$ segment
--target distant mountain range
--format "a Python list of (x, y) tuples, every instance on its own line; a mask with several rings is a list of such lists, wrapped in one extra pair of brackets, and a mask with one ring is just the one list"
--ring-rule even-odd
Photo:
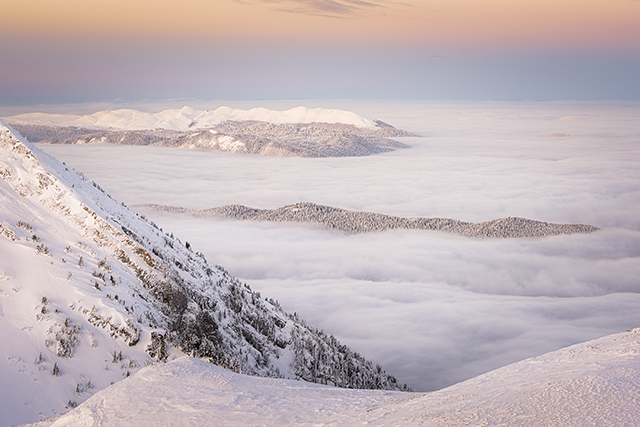
[(203, 217), (212, 217), (245, 220), (273, 222), (290, 222), (319, 224), (327, 228), (339, 230), (348, 233), (360, 233), (398, 229), (409, 229), (432, 230), (458, 234), (471, 237), (494, 238), (523, 238), (541, 237), (565, 234), (583, 234), (598, 231), (598, 227), (581, 224), (557, 224), (515, 217), (509, 217), (478, 223), (463, 222), (455, 219), (414, 217), (406, 218), (370, 212), (353, 211), (307, 202), (303, 202), (274, 209), (257, 209), (239, 205), (230, 205), (198, 210), (164, 205), (148, 204), (143, 206), (154, 210)]
[(353, 112), (336, 109), (297, 107), (286, 110), (275, 110), (264, 108), (254, 108), (247, 110), (238, 109), (222, 106), (214, 110), (201, 110), (185, 106), (180, 109), (168, 109), (155, 113), (151, 113), (130, 109), (105, 110), (85, 115), (67, 114), (29, 113), (4, 118), (7, 122), (19, 124), (35, 124), (51, 126), (63, 126), (78, 127), (90, 129), (137, 130), (163, 129), (168, 130), (183, 131), (207, 128), (217, 125), (225, 121), (259, 121), (275, 124), (298, 123), (304, 124), (317, 123), (343, 124), (352, 125), (361, 128), (374, 129), (380, 125), (379, 121), (361, 116)]
[(259, 108), (242, 110), (220, 107), (215, 110), (198, 110), (188, 107), (177, 110), (166, 110), (154, 114), (125, 109), (98, 112), (90, 115), (59, 115), (39, 113), (24, 114), (7, 118), (13, 127), (31, 142), (55, 144), (83, 144), (103, 142), (132, 145), (150, 145), (215, 150), (237, 153), (285, 157), (327, 157), (364, 156), (381, 153), (409, 146), (389, 138), (416, 136), (408, 132), (397, 129), (383, 122), (363, 117), (351, 112), (343, 110), (299, 107), (282, 111)]
[(297, 379), (349, 388), (410, 389), (383, 369), (341, 343), (331, 335), (306, 324), (298, 315), (285, 312), (276, 301), (265, 298), (228, 274), (222, 267), (210, 265), (202, 254), (111, 198), (100, 187), (36, 148), (0, 120), (0, 342), (0, 425), (30, 422), (71, 409), (95, 393), (153, 363), (161, 363), (186, 355), (248, 375)]
[(184, 131), (160, 130), (133, 130), (121, 131), (53, 126), (12, 124), (16, 129), (31, 142), (53, 144), (75, 144), (108, 143), (131, 145), (147, 145), (223, 151), (244, 154), (253, 154), (283, 157), (329, 157), (364, 156), (386, 152), (399, 148), (407, 148), (407, 145), (388, 138), (393, 137), (413, 136), (409, 133), (386, 125), (374, 129), (360, 128), (349, 124), (333, 123), (309, 123), (277, 124), (255, 121), (226, 121), (206, 129)]

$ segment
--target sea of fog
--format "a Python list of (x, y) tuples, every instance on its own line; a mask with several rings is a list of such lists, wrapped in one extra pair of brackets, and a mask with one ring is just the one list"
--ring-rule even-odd
[[(307, 107), (341, 108), (383, 121), (421, 136), (402, 139), (410, 148), (375, 156), (355, 158), (274, 158), (172, 148), (106, 145), (38, 146), (83, 173), (112, 195), (175, 235), (267, 297), (277, 299), (286, 310), (298, 312), (308, 322), (328, 332), (422, 392), (441, 388), (515, 361), (640, 325), (640, 103), (522, 103), (334, 102), (304, 102)], [(550, 222), (593, 224), (603, 229), (595, 234), (529, 239), (485, 240), (420, 230), (351, 235), (298, 224), (273, 224), (204, 219), (155, 212), (135, 205), (153, 203), (195, 208), (204, 208), (235, 203), (260, 208), (273, 208), (301, 201), (402, 216), (444, 217), (478, 222), (512, 215)], [(232, 107), (291, 108), (301, 102), (284, 101), (277, 103), (262, 102)]]

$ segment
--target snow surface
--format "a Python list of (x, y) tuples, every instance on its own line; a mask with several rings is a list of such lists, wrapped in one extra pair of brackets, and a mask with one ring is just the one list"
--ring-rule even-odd
[(180, 131), (209, 127), (228, 120), (252, 120), (279, 124), (286, 123), (311, 123), (315, 122), (351, 124), (363, 128), (376, 128), (376, 122), (350, 111), (336, 109), (310, 108), (302, 106), (280, 111), (264, 108), (254, 108), (246, 110), (238, 109), (222, 106), (214, 110), (200, 110), (185, 106), (180, 109), (169, 109), (156, 113), (149, 113), (131, 109), (107, 110), (85, 115), (38, 113), (29, 113), (4, 118), (8, 122), (22, 124), (35, 124), (123, 130), (164, 129)]
[[(97, 313), (115, 325), (127, 325), (127, 319), (118, 301), (130, 303), (133, 290), (127, 284), (137, 279), (131, 273), (111, 262), (110, 274), (120, 286), (108, 289), (112, 299), (106, 299), (92, 284), (95, 278), (91, 273), (104, 272), (98, 265), (100, 259), (106, 259), (108, 252), (91, 242), (76, 223), (96, 223), (82, 206), (95, 206), (92, 200), (81, 200), (76, 192), (67, 190), (58, 180), (64, 180), (72, 187), (88, 186), (81, 176), (55, 162), (60, 168), (46, 171), (24, 146), (17, 145), (15, 151), (27, 156), (26, 161), (10, 155), (10, 150), (0, 150), (0, 200), (0, 224), (5, 235), (0, 237), (0, 343), (0, 376), (3, 385), (0, 389), (0, 424), (26, 422), (65, 411), (65, 404), (83, 399), (152, 361), (144, 350), (144, 345), (133, 347), (123, 340), (113, 340), (109, 330), (97, 326), (83, 324), (74, 335), (74, 328), (79, 325), (84, 311)], [(57, 335), (71, 342), (69, 357), (59, 357), (62, 351)], [(0, 120), (0, 143), (5, 142), (9, 131)], [(14, 199), (12, 184), (17, 181), (23, 198)], [(137, 300), (135, 310), (141, 312), (150, 308), (142, 301)], [(125, 357), (113, 363), (113, 351), (125, 353)], [(55, 363), (59, 368), (60, 376), (52, 375)], [(62, 207), (64, 215), (59, 216), (52, 213)], [(140, 341), (145, 344), (149, 339), (148, 333)]]
[(369, 425), (384, 426), (589, 426), (637, 426), (640, 414), (640, 329), (635, 329), (556, 351), (507, 366), (436, 392), (418, 393), (348, 390), (288, 380), (264, 379), (240, 375), (192, 358), (181, 358), (167, 364), (149, 366), (136, 374), (94, 395), (79, 407), (62, 416), (35, 424), (39, 427), (147, 425), (198, 426), (206, 425), (227, 426), (316, 426), (320, 425), (343, 426)]

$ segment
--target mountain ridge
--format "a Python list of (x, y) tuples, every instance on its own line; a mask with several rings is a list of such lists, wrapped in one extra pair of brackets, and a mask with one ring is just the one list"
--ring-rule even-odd
[(157, 211), (190, 215), (200, 217), (213, 217), (238, 220), (246, 220), (270, 222), (287, 222), (319, 224), (329, 229), (334, 229), (350, 234), (385, 231), (394, 229), (429, 230), (458, 234), (469, 237), (492, 238), (529, 238), (578, 233), (580, 234), (596, 232), (599, 228), (591, 225), (579, 224), (557, 224), (517, 217), (508, 217), (477, 223), (466, 222), (447, 218), (437, 218), (415, 217), (407, 218), (363, 211), (355, 211), (321, 205), (310, 202), (301, 202), (274, 209), (258, 209), (235, 204), (203, 209), (190, 209), (165, 205), (151, 204), (139, 205)]
[(207, 128), (228, 120), (233, 121), (261, 121), (275, 124), (292, 123), (341, 123), (358, 127), (371, 129), (388, 126), (383, 122), (365, 117), (351, 111), (321, 108), (311, 108), (300, 106), (285, 110), (276, 110), (258, 107), (247, 110), (237, 109), (225, 106), (221, 106), (213, 110), (200, 110), (187, 106), (177, 109), (168, 109), (155, 113), (150, 113), (132, 109), (105, 110), (83, 115), (74, 114), (27, 113), (5, 118), (9, 122), (23, 124), (33, 124), (63, 126), (71, 126), (94, 129), (133, 130), (154, 129), (164, 129), (178, 131), (186, 131), (190, 129)]
[(243, 154), (253, 154), (282, 157), (330, 157), (365, 156), (387, 152), (400, 148), (408, 148), (407, 145), (389, 138), (415, 136), (408, 132), (383, 124), (374, 129), (357, 127), (351, 124), (335, 123), (292, 123), (276, 124), (259, 121), (231, 121), (227, 120), (215, 126), (194, 130), (179, 131), (162, 129), (144, 130), (109, 130), (23, 124), (12, 125), (31, 142), (47, 144), (76, 144), (109, 143), (129, 145), (147, 145), (222, 151)]
[(0, 121), (0, 305), (0, 338), (11, 345), (0, 348), (0, 375), (7, 384), (0, 391), (1, 424), (23, 423), (46, 417), (73, 407), (110, 384), (137, 372), (145, 365), (184, 355), (194, 356), (236, 371), (254, 375), (292, 378), (353, 388), (372, 387), (405, 390), (410, 389), (381, 368), (337, 341), (334, 337), (308, 325), (295, 314), (286, 313), (276, 301), (267, 299), (232, 277), (222, 267), (209, 265), (203, 255), (192, 251), (188, 242), (184, 243), (114, 200), (98, 185), (44, 153)]

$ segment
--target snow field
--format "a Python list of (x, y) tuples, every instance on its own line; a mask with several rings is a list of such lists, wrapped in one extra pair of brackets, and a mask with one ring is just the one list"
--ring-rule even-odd
[(363, 425), (386, 426), (548, 426), (583, 427), (588, 425), (634, 426), (640, 418), (640, 328), (577, 345), (507, 366), (436, 392), (417, 393), (347, 390), (287, 380), (264, 379), (239, 375), (191, 358), (181, 358), (164, 365), (151, 366), (95, 395), (78, 408), (56, 419), (35, 424), (39, 427), (145, 425), (168, 425), (193, 426), (208, 425), (215, 419), (215, 426), (354, 426)]

